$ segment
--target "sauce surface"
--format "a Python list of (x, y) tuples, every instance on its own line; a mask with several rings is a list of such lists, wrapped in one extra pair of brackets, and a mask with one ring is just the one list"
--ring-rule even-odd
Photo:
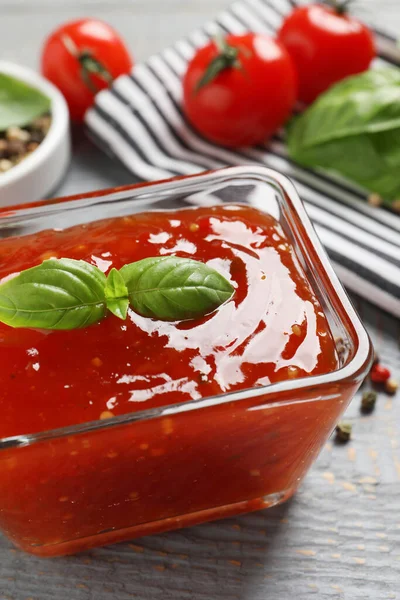
[(50, 257), (83, 259), (96, 265), (104, 272), (150, 256), (177, 255), (205, 262), (223, 274), (235, 287), (234, 297), (215, 312), (200, 319), (173, 323), (143, 318), (130, 310), (125, 323), (111, 315), (99, 323), (81, 330), (47, 332), (24, 329), (16, 329), (0, 324), (0, 408), (1, 414), (0, 437), (37, 432), (232, 391), (266, 385), (278, 381), (329, 372), (337, 368), (337, 359), (333, 340), (325, 316), (279, 223), (269, 216), (249, 207), (230, 205), (168, 212), (155, 212), (100, 221), (63, 230), (50, 230), (29, 236), (2, 240), (0, 246), (0, 279), (35, 265)]

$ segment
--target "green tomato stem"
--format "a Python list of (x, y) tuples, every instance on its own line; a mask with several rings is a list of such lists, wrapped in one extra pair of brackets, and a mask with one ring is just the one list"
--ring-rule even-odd
[(95, 74), (110, 86), (114, 78), (104, 64), (96, 58), (89, 49), (80, 50), (70, 36), (64, 35), (62, 38), (62, 42), (67, 51), (78, 61), (81, 67), (80, 71), (81, 77), (83, 81), (90, 91), (91, 93), (96, 94), (100, 89), (91, 78), (91, 75)]
[(195, 90), (196, 93), (202, 88), (207, 85), (217, 77), (217, 75), (227, 69), (234, 68), (241, 69), (241, 64), (238, 59), (239, 49), (226, 43), (225, 39), (217, 38), (214, 42), (219, 52), (217, 56), (210, 62), (204, 74), (197, 83)]
[(324, 0), (326, 4), (335, 10), (338, 15), (343, 15), (347, 14), (350, 4), (355, 0)]

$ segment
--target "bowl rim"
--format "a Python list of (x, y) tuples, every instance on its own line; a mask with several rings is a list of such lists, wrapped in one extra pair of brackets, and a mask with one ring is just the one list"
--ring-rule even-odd
[(60, 140), (64, 138), (68, 132), (69, 120), (69, 113), (67, 104), (62, 94), (51, 82), (47, 80), (33, 69), (4, 60), (0, 60), (0, 72), (16, 78), (31, 86), (36, 88), (46, 95), (47, 95), (51, 102), (51, 114), (52, 118), (50, 127), (46, 135), (43, 140), (39, 145), (31, 154), (18, 164), (13, 166), (9, 171), (0, 174), (0, 189), (8, 186), (18, 180), (31, 175), (50, 157), (55, 150)]
[[(224, 168), (193, 175), (178, 177), (160, 181), (135, 184), (116, 189), (102, 190), (87, 194), (37, 203), (31, 207), (19, 206), (0, 214), (0, 229), (5, 225), (13, 223), (20, 212), (23, 219), (37, 218), (44, 213), (58, 212), (66, 208), (66, 203), (71, 210), (78, 208), (121, 200), (135, 200), (135, 195), (147, 197), (156, 194), (174, 191), (191, 191), (199, 184), (207, 183), (211, 184), (222, 183), (228, 179), (251, 178), (271, 184), (278, 188), (284, 198), (289, 199), (309, 238), (325, 273), (348, 320), (352, 327), (355, 339), (355, 351), (348, 363), (332, 372), (273, 383), (265, 386), (224, 393), (212, 396), (125, 414), (108, 419), (92, 421), (31, 434), (22, 434), (0, 439), (0, 451), (9, 448), (29, 446), (36, 443), (73, 435), (115, 427), (217, 405), (263, 396), (281, 395), (281, 393), (309, 387), (314, 389), (323, 385), (334, 385), (340, 383), (361, 383), (372, 363), (373, 353), (369, 336), (331, 265), (328, 257), (317, 235), (294, 185), (287, 177), (267, 167), (250, 165)], [(267, 401), (253, 410), (274, 407), (295, 402), (293, 398)], [(335, 399), (339, 394), (334, 394), (324, 399)], [(313, 401), (319, 398), (311, 398), (306, 401)]]

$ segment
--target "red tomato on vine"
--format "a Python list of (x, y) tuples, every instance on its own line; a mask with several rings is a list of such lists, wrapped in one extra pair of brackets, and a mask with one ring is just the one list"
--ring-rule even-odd
[(96, 19), (83, 19), (64, 24), (52, 33), (45, 42), (42, 53), (41, 67), (43, 75), (59, 88), (65, 97), (69, 107), (71, 118), (76, 121), (81, 121), (86, 111), (92, 104), (96, 92), (109, 86), (115, 77), (131, 71), (133, 63), (127, 48), (114, 29), (104, 22)]
[(293, 60), (299, 77), (299, 99), (307, 103), (311, 103), (323, 92), (336, 82), (348, 76), (356, 74), (366, 70), (376, 55), (375, 43), (372, 32), (363, 24), (347, 12), (349, 1), (330, 0), (332, 5), (312, 4), (296, 8), (285, 20), (278, 34), (278, 39), (286, 48)]
[(290, 56), (282, 45), (268, 36), (249, 33), (241, 36), (229, 35), (221, 42), (213, 41), (198, 51), (190, 63), (183, 80), (183, 108), (188, 119), (203, 136), (219, 144), (232, 147), (252, 145), (265, 141), (288, 119), (296, 100), (297, 90), (297, 78)]

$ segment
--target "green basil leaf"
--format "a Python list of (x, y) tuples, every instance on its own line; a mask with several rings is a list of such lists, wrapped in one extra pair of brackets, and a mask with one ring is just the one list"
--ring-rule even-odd
[(23, 271), (15, 277), (0, 285), (0, 321), (12, 327), (22, 327), (48, 329), (72, 329), (85, 327), (102, 319), (106, 313), (105, 289), (106, 277), (98, 268), (86, 262), (63, 258), (46, 260), (40, 265)]
[(41, 115), (49, 111), (51, 106), (50, 99), (37, 89), (28, 85), (22, 81), (0, 72), (0, 131), (4, 131), (11, 126), (25, 126)]
[(114, 268), (112, 268), (108, 276), (105, 289), (105, 294), (107, 307), (114, 315), (125, 321), (129, 304), (128, 291), (127, 287), (122, 276), (118, 270)]
[(398, 175), (400, 168), (400, 69), (389, 68), (375, 69), (346, 79), (332, 87), (301, 115), (290, 123), (288, 129), (288, 147), (291, 158), (303, 165), (331, 170), (336, 172), (369, 190), (378, 193), (388, 202), (400, 198), (400, 179)]
[(234, 291), (233, 286), (219, 273), (205, 264), (194, 260), (172, 256), (149, 258), (124, 266), (120, 271), (128, 289), (130, 302), (134, 310), (142, 316), (174, 321), (193, 318), (204, 315), (214, 310), (223, 303), (230, 299)]

